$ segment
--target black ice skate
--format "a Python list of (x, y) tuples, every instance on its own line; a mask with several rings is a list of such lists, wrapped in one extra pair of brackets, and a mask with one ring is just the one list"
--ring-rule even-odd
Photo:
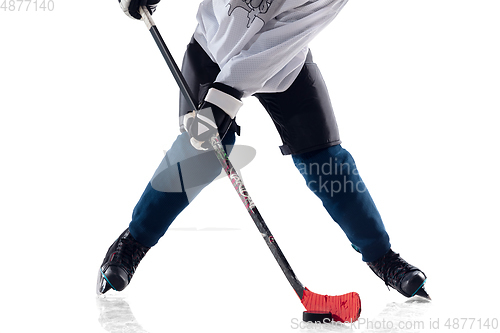
[(426, 279), (426, 275), (416, 267), (409, 264), (396, 253), (389, 249), (389, 252), (376, 261), (367, 263), (371, 270), (384, 281), (387, 286), (390, 286), (405, 296), (410, 297), (417, 295), (431, 300), (429, 296), (425, 290), (424, 286)]
[(97, 293), (98, 295), (106, 293), (108, 290), (113, 289), (117, 291), (122, 291), (130, 282), (138, 265), (147, 252), (151, 248), (143, 246), (134, 239), (127, 228), (110, 247), (98, 272), (97, 289)]

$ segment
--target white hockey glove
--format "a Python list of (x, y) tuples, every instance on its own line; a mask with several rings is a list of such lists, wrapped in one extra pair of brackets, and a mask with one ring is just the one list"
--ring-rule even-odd
[(140, 20), (141, 16), (139, 12), (139, 6), (146, 6), (151, 14), (156, 10), (156, 7), (160, 0), (118, 0), (122, 9), (127, 16), (134, 19)]
[(241, 99), (243, 93), (233, 88), (221, 83), (216, 82), (210, 88), (201, 106), (199, 111), (193, 111), (185, 115), (183, 121), (184, 126), (191, 138), (190, 141), (194, 148), (201, 150), (207, 150), (211, 148), (209, 140), (218, 130), (221, 142), (231, 127), (239, 134), (239, 127), (235, 121), (235, 117), (242, 104)]

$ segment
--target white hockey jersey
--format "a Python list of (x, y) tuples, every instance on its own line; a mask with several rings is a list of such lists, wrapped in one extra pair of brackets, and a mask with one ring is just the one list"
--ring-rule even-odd
[(306, 58), (309, 42), (336, 17), (348, 0), (204, 0), (200, 5), (197, 15), (198, 25), (195, 31), (194, 38), (221, 69), (216, 81), (233, 87), (243, 92), (245, 98), (257, 92), (281, 92), (286, 90), (296, 78)]

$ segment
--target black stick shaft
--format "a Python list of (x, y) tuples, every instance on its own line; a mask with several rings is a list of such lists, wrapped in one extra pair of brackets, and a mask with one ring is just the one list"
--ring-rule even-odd
[(154, 39), (160, 51), (165, 59), (170, 70), (174, 77), (183, 95), (189, 103), (192, 110), (197, 110), (198, 108), (194, 101), (193, 95), (185, 79), (173, 58), (170, 52), (162, 38), (156, 26), (151, 26), (150, 32)]
[(298, 279), (293, 271), (264, 220), (250, 196), (241, 178), (230, 161), (217, 135), (213, 137), (211, 143), (215, 151), (216, 155), (224, 170), (231, 182), (262, 236), (289, 282), (301, 300), (303, 296), (304, 287)]
[[(218, 135), (212, 137), (211, 142), (218, 159), (233, 185), (235, 189), (272, 253), (286, 277), (301, 300), (303, 296), (304, 287), (297, 278), (262, 217), (249, 195), (240, 176), (238, 174), (230, 161), (221, 143)], [(197, 110), (198, 108), (194, 101), (193, 95), (183, 76), (158, 30), (147, 10), (141, 6), (141, 14), (147, 26), (175, 79), (181, 91), (193, 110)]]

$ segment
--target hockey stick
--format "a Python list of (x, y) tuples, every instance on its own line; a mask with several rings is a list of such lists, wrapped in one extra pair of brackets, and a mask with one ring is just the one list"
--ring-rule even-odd
[[(361, 302), (358, 294), (353, 292), (337, 296), (320, 295), (312, 292), (304, 286), (297, 278), (271, 233), (248, 193), (244, 185), (242, 180), (232, 165), (222, 145), (218, 134), (211, 138), (211, 143), (215, 153), (224, 170), (265, 241), (286, 277), (300, 299), (303, 305), (307, 309), (304, 313), (303, 319), (307, 321), (319, 319), (321, 321), (328, 320), (332, 320), (344, 322), (351, 322), (356, 321), (359, 317), (361, 309)], [(147, 8), (141, 6), (140, 11), (142, 18), (166, 61), (183, 95), (189, 103), (193, 110), (198, 110), (192, 93), (189, 87), (160, 34)]]

